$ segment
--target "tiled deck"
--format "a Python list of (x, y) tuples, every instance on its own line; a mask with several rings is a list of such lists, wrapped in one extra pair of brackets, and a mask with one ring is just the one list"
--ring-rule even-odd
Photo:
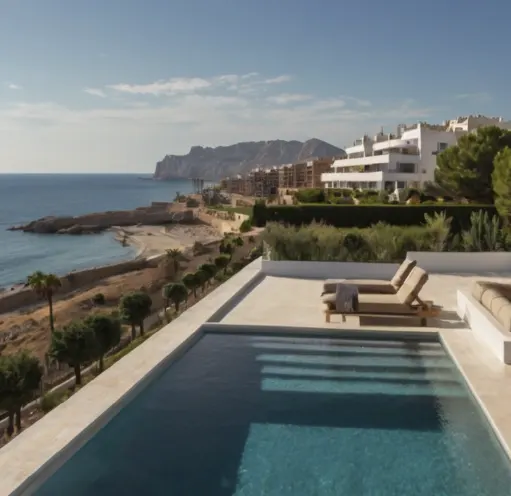
[(429, 319), (428, 328), (418, 327), (418, 319), (410, 318), (363, 318), (361, 323), (359, 317), (348, 317), (346, 322), (342, 324), (340, 316), (332, 316), (332, 324), (326, 324), (320, 297), (323, 281), (283, 277), (268, 276), (221, 321), (225, 324), (248, 325), (265, 325), (340, 328), (354, 328), (363, 327), (388, 329), (390, 325), (393, 330), (403, 329), (410, 330), (410, 326), (417, 330), (429, 331), (450, 328), (466, 328), (465, 324), (460, 321), (456, 313), (456, 296), (457, 290), (469, 291), (473, 281), (484, 279), (511, 281), (511, 278), (501, 278), (477, 276), (442, 275), (432, 274), (422, 292), (421, 297), (426, 300), (431, 300), (443, 307), (443, 311), (438, 319)]

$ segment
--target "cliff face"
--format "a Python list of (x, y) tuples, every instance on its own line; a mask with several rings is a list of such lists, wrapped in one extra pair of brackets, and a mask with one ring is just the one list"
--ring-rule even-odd
[(256, 166), (270, 166), (297, 162), (316, 157), (338, 156), (344, 154), (343, 150), (318, 139), (312, 139), (305, 142), (279, 140), (255, 142), (244, 142), (229, 146), (221, 146), (214, 148), (208, 147), (194, 146), (187, 155), (167, 155), (164, 159), (157, 163), (154, 178), (159, 179), (187, 178), (200, 177), (205, 179), (214, 180), (232, 175), (245, 173)]

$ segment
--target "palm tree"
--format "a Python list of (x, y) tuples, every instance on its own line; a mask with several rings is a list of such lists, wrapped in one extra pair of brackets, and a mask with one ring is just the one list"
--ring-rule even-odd
[(14, 419), (16, 419), (16, 428), (19, 433), (21, 430), (21, 407), (31, 401), (39, 390), (41, 380), (43, 373), (42, 367), (38, 359), (30, 355), (25, 351), (21, 351), (13, 355), (0, 357), (0, 407), (8, 413), (8, 423), (7, 432), (8, 436), (12, 436), (14, 429)]
[(234, 252), (235, 248), (232, 240), (225, 238), (221, 243), (219, 247), (220, 254), (224, 254), (229, 255), (230, 258)]
[(119, 309), (122, 320), (123, 320), (131, 325), (132, 339), (133, 341), (136, 336), (136, 326), (140, 326), (140, 334), (144, 336), (144, 319), (150, 315), (152, 300), (148, 294), (141, 291), (137, 291), (124, 296), (121, 300), (119, 305)]
[(181, 257), (181, 251), (178, 249), (169, 249), (167, 250), (166, 251), (166, 259), (172, 263), (174, 271), (174, 274), (177, 274), (179, 270), (180, 265), (179, 264)]
[(84, 320), (84, 324), (92, 330), (95, 336), (97, 348), (97, 356), (99, 360), (99, 372), (104, 371), (104, 357), (106, 353), (114, 347), (119, 344), (121, 337), (121, 324), (119, 320), (108, 315), (96, 314), (88, 317)]
[(47, 274), (40, 271), (36, 271), (28, 277), (27, 283), (38, 295), (47, 299), (49, 310), (49, 315), (51, 332), (54, 333), (53, 297), (55, 292), (60, 288), (62, 284), (59, 278), (54, 274)]
[(52, 335), (52, 339), (50, 347), (50, 355), (59, 362), (68, 364), (74, 370), (77, 387), (82, 384), (81, 375), (81, 366), (86, 363), (92, 360), (97, 356), (98, 348), (95, 334), (93, 328), (80, 319), (72, 322), (67, 326), (60, 330), (56, 330)]
[(201, 286), (201, 281), (197, 278), (195, 273), (189, 273), (185, 274), (182, 280), (183, 283), (189, 291), (193, 292), (194, 297), (196, 298), (196, 292), (197, 288)]
[(221, 255), (217, 257), (216, 257), (214, 261), (215, 265), (218, 269), (218, 270), (222, 270), (223, 268), (224, 274), (225, 274), (230, 261), (230, 259), (228, 255)]
[(199, 266), (198, 269), (202, 271), (206, 274), (207, 278), (208, 283), (209, 282), (213, 279), (217, 272), (217, 268), (215, 264), (213, 263), (204, 263)]
[(205, 291), (205, 287), (207, 282), (209, 278), (207, 273), (203, 270), (199, 268), (194, 274), (194, 276), (197, 280), (198, 284), (201, 288), (203, 293)]
[[(173, 303), (175, 308), (175, 312), (178, 313), (180, 304), (188, 299), (188, 291), (186, 287), (183, 283), (168, 283), (163, 288), (163, 296), (167, 301), (166, 308), (170, 300)], [(165, 313), (167, 316), (166, 309), (165, 309)]]

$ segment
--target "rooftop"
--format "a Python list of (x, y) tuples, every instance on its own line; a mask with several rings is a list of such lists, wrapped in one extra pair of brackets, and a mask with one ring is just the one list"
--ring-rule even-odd
[[(430, 272), (430, 279), (421, 293), (423, 299), (430, 299), (443, 306), (443, 312), (424, 329), (412, 320), (375, 319), (359, 321), (357, 317), (349, 317), (344, 324), (333, 316), (331, 325), (325, 323), (320, 298), (324, 273), (312, 279), (299, 274), (272, 275), (265, 267), (265, 263), (259, 259), (249, 265), (95, 379), (76, 394), (0, 450), (0, 470), (3, 475), (0, 481), (0, 494), (10, 494), (26, 480), (31, 478), (16, 494), (29, 492), (48, 476), (48, 461), (56, 468), (116, 414), (130, 399), (142, 389), (157, 371), (193, 343), (208, 327), (227, 332), (254, 331), (263, 326), (269, 331), (283, 333), (307, 328), (308, 332), (332, 333), (339, 336), (368, 334), (379, 332), (405, 332), (415, 331), (438, 335), (460, 370), (482, 408), (486, 413), (506, 451), (511, 457), (511, 403), (508, 398), (511, 387), (511, 366), (506, 366), (481, 344), (457, 314), (457, 291), (469, 291), (473, 281), (482, 279), (511, 282), (511, 275), (482, 272), (475, 274), (451, 274)], [(371, 275), (380, 266), (393, 264), (370, 264)], [(308, 263), (292, 262), (302, 266)]]

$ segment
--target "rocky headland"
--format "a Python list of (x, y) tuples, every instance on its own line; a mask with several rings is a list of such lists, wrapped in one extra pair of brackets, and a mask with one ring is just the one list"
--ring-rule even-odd
[(153, 226), (177, 223), (194, 223), (194, 215), (191, 209), (173, 211), (171, 203), (153, 203), (152, 205), (131, 210), (124, 210), (93, 213), (80, 216), (46, 217), (35, 220), (23, 225), (9, 227), (9, 230), (41, 234), (65, 234), (74, 235), (99, 233), (115, 226), (129, 226), (144, 225)]
[(192, 147), (187, 155), (168, 155), (157, 163), (153, 179), (164, 180), (198, 177), (210, 180), (215, 180), (232, 175), (242, 174), (257, 166), (269, 166), (293, 163), (320, 157), (342, 156), (346, 153), (342, 149), (318, 139), (311, 139), (305, 142), (297, 141), (276, 140), (253, 142), (243, 142), (228, 146), (208, 147), (196, 146)]

